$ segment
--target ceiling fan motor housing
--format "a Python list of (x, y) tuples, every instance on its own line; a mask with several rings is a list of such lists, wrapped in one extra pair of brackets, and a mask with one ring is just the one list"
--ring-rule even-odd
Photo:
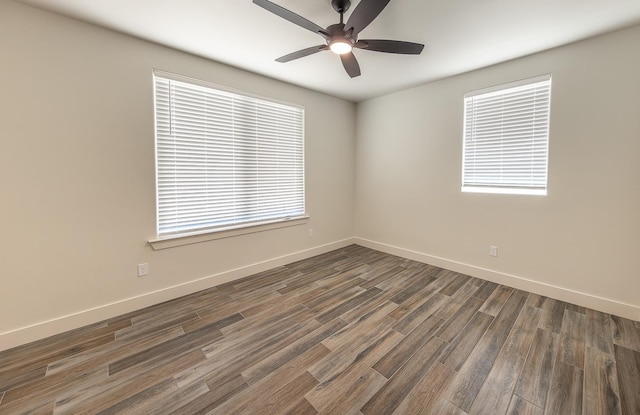
[(338, 41), (347, 42), (353, 45), (357, 40), (357, 36), (353, 36), (352, 33), (345, 33), (344, 29), (345, 25), (344, 23), (340, 23), (332, 25), (327, 27), (327, 32), (331, 35), (330, 39), (328, 39), (327, 44), (329, 44)]
[(342, 14), (348, 10), (351, 4), (350, 0), (332, 0), (331, 3), (335, 11)]

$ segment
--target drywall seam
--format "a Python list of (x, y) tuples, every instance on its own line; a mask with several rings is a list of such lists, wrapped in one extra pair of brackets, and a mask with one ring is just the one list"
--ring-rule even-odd
[(515, 288), (604, 312), (633, 320), (640, 321), (640, 306), (633, 305), (545, 283), (467, 264), (399, 247), (362, 238), (355, 237), (354, 242), (358, 245), (446, 269)]
[(348, 246), (354, 243), (353, 238), (348, 238), (312, 248), (278, 257), (180, 284), (78, 312), (9, 331), (0, 334), (0, 351), (19, 346), (40, 339), (100, 321), (186, 295), (274, 268)]

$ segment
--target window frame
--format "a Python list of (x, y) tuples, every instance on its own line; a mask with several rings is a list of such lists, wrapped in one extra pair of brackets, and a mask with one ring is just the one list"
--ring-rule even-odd
[[(156, 237), (148, 241), (154, 249), (160, 249), (257, 232), (303, 224), (308, 221), (306, 200), (305, 157), (305, 121), (304, 107), (294, 104), (260, 96), (213, 83), (159, 70), (154, 68), (152, 79), (153, 84), (154, 118), (155, 184), (156, 218)], [(295, 160), (300, 162), (300, 167), (295, 169), (297, 180), (301, 180), (301, 193), (296, 191), (296, 201), (301, 196), (302, 213), (293, 215), (259, 220), (252, 220), (229, 224), (223, 224), (177, 231), (161, 232), (160, 223), (160, 185), (159, 148), (158, 105), (157, 101), (158, 97), (156, 78), (188, 84), (196, 87), (209, 89), (216, 93), (233, 96), (238, 99), (256, 100), (258, 106), (260, 102), (267, 105), (283, 106), (301, 111), (298, 115), (300, 119), (299, 142), (295, 136), (297, 150)], [(256, 197), (258, 192), (257, 187), (252, 194)], [(254, 181), (256, 176), (252, 176)]]
[[(469, 92), (464, 95), (463, 122), (463, 131), (461, 181), (461, 192), (466, 193), (516, 194), (521, 195), (535, 195), (546, 196), (548, 191), (549, 148), (550, 142), (551, 112), (552, 78), (552, 74), (546, 74)], [(544, 186), (534, 185), (533, 180), (529, 185), (523, 186), (519, 186), (494, 182), (494, 183), (486, 185), (471, 184), (465, 175), (467, 164), (467, 158), (469, 153), (467, 148), (469, 141), (467, 135), (469, 130), (468, 121), (468, 111), (467, 107), (469, 100), (478, 97), (489, 97), (503, 95), (507, 95), (511, 92), (526, 89), (534, 89), (535, 85), (543, 84), (548, 83), (548, 96), (546, 118), (546, 131), (544, 159)], [(519, 153), (511, 156), (515, 157), (527, 153)], [(537, 143), (535, 137), (531, 143)], [(501, 159), (500, 166), (504, 165)], [(535, 120), (535, 115), (531, 118)], [(499, 143), (503, 143), (502, 138)]]

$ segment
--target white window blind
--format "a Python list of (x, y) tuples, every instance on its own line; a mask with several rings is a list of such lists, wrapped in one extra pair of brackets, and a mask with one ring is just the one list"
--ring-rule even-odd
[(224, 229), (303, 216), (305, 212), (304, 196), (303, 127), (304, 109), (213, 88), (204, 83), (186, 82), (179, 77), (155, 71), (154, 75), (155, 97), (157, 191), (157, 217), (158, 235)]
[(500, 193), (546, 194), (547, 180), (551, 79), (550, 74), (540, 77), (466, 94), (464, 101), (464, 125), (462, 191)]

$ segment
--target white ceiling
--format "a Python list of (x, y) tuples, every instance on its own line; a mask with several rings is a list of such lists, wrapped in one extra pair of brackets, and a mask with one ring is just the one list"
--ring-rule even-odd
[[(373, 23), (362, 31), (359, 37), (403, 40), (426, 44), (421, 56), (392, 55), (361, 50), (355, 50), (363, 75), (352, 79), (346, 74), (337, 56), (327, 51), (284, 64), (274, 62), (276, 58), (299, 49), (324, 43), (321, 37), (276, 16), (253, 4), (251, 0), (16, 0), (23, 3), (72, 17), (274, 78), (353, 101), (359, 101), (408, 87), (483, 67), (640, 23), (640, 0), (392, 0)], [(338, 22), (339, 16), (332, 8), (329, 0), (272, 0), (278, 4), (324, 27)], [(354, 0), (348, 15), (361, 0)]]

